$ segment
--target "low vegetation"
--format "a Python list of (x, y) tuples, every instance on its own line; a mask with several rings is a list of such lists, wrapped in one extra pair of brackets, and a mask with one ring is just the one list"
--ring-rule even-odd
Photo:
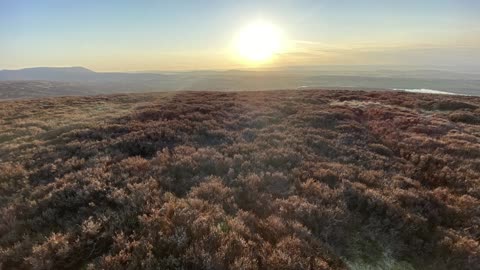
[(387, 92), (338, 91), (303, 91), (231, 92), (191, 92), (55, 98), (0, 102), (0, 269), (344, 269), (348, 268), (431, 269), (478, 269), (480, 259), (480, 98)]

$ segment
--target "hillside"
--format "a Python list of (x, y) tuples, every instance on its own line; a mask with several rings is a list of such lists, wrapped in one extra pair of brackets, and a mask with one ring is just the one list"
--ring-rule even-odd
[(0, 80), (40, 80), (59, 81), (84, 80), (90, 78), (97, 73), (83, 67), (35, 67), (33, 68), (28, 68), (16, 70), (0, 70)]
[(0, 81), (0, 100), (5, 99), (23, 99), (40, 98), (56, 96), (81, 96), (98, 94), (95, 90), (82, 84), (78, 83), (59, 82), (49, 81), (27, 81), (19, 80), (17, 81)]
[(33, 100), (2, 101), (0, 105), (0, 269), (366, 269), (370, 267), (394, 269), (478, 269), (480, 262), (480, 98), (391, 92), (305, 90), (300, 91), (228, 92), (184, 92), (48, 98)]

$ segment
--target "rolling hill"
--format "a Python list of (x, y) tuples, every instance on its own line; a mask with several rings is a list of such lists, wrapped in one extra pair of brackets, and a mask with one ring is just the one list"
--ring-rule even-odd
[[(33, 98), (43, 96), (82, 95), (121, 93), (157, 92), (162, 91), (201, 91), (205, 90), (214, 91), (270, 90), (287, 89), (369, 89), (382, 90), (395, 89), (429, 89), (467, 95), (480, 95), (480, 82), (478, 73), (453, 72), (448, 70), (388, 69), (369, 69), (357, 67), (326, 67), (318, 68), (296, 67), (271, 70), (266, 69), (256, 70), (203, 71), (126, 73), (118, 72), (95, 72), (82, 67), (60, 68), (32, 68), (17, 70), (0, 70), (0, 99), (10, 98)], [(45, 88), (45, 82), (49, 82), (49, 87)]]

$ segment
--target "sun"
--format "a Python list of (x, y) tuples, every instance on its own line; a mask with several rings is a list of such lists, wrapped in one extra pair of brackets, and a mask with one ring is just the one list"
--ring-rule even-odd
[(235, 39), (235, 46), (236, 52), (241, 59), (248, 62), (248, 63), (257, 64), (269, 61), (282, 50), (282, 35), (280, 29), (270, 23), (261, 21), (262, 22), (256, 22), (249, 25), (239, 32)]

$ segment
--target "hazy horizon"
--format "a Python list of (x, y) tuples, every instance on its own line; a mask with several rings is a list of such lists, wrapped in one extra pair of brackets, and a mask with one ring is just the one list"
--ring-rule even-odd
[(7, 0), (0, 3), (0, 56), (2, 69), (16, 69), (30, 67), (81, 66), (97, 71), (119, 71), (128, 72), (158, 70), (164, 71), (221, 70), (253, 68), (277, 68), (293, 66), (340, 65), (365, 65), (396, 66), (400, 65), (464, 67), (477, 66), (480, 61), (480, 20), (477, 13), (480, 8), (480, 2), (471, 0), (415, 1), (392, 1), (387, 4), (379, 0), (357, 1), (201, 1), (168, 2), (164, 1), (74, 1), (15, 1)]
[(347, 71), (433, 71), (444, 71), (468, 74), (469, 73), (480, 73), (480, 65), (465, 65), (465, 66), (449, 65), (365, 65), (360, 64), (354, 65), (334, 64), (316, 65), (310, 65), (256, 66), (243, 66), (227, 68), (211, 68), (189, 69), (161, 69), (117, 70), (100, 70), (86, 66), (72, 64), (70, 65), (42, 66), (23, 66), (14, 68), (4, 67), (0, 66), (0, 71), (17, 71), (31, 69), (42, 69), (40, 68), (50, 69), (81, 68), (98, 73), (172, 73), (195, 72), (215, 72), (238, 71), (297, 71), (299, 72), (304, 70), (309, 71), (329, 71), (333, 73)]

